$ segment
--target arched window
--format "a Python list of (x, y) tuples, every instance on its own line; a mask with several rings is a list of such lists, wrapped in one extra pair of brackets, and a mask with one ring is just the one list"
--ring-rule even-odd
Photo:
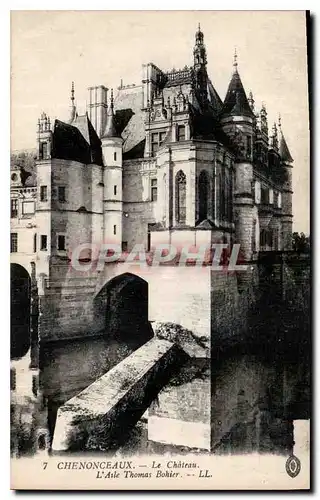
[(205, 171), (201, 171), (199, 178), (198, 184), (199, 186), (199, 222), (200, 222), (207, 218), (208, 208), (208, 177), (206, 172)]
[(273, 236), (272, 231), (268, 229), (269, 230), (262, 229), (260, 232), (260, 249), (263, 250), (268, 250), (272, 249), (273, 243)]
[(179, 224), (184, 224), (186, 221), (186, 177), (184, 173), (180, 170), (176, 176), (175, 184), (176, 212), (176, 222)]

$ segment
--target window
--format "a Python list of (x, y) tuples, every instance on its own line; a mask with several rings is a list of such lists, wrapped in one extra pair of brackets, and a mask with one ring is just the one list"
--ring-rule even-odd
[(47, 250), (47, 235), (41, 235), (40, 244), (40, 250), (45, 251)]
[(186, 177), (184, 173), (180, 170), (176, 176), (175, 188), (176, 202), (176, 222), (179, 224), (185, 224), (186, 220)]
[(122, 244), (122, 252), (127, 252), (128, 250), (128, 243), (127, 241), (123, 241)]
[(269, 192), (268, 188), (262, 187), (261, 190), (261, 203), (264, 204), (269, 204)]
[(151, 179), (151, 201), (157, 201), (157, 179)]
[(116, 225), (114, 225), (113, 228), (113, 234), (116, 235)]
[(22, 203), (22, 214), (25, 215), (29, 215), (34, 214), (35, 210), (35, 203), (32, 201), (26, 201)]
[(199, 222), (200, 222), (207, 218), (208, 206), (208, 177), (206, 172), (202, 170), (199, 176)]
[(57, 243), (57, 247), (58, 251), (64, 251), (66, 250), (65, 245), (65, 236), (63, 235), (58, 235)]
[(114, 185), (114, 195), (117, 195), (117, 185)]
[(47, 201), (47, 186), (41, 186), (40, 189), (40, 201)]
[(37, 250), (37, 234), (34, 234), (33, 245), (33, 250), (35, 254)]
[(273, 236), (272, 231), (268, 229), (269, 230), (262, 229), (260, 233), (260, 246), (261, 250), (267, 250), (272, 248), (273, 244)]
[(18, 217), (18, 200), (16, 199), (12, 199), (11, 202), (11, 218), (14, 218)]
[(160, 146), (163, 142), (165, 138), (166, 134), (166, 132), (163, 131), (161, 132), (152, 133), (151, 136), (151, 151), (153, 155), (157, 152)]
[(180, 143), (180, 141), (184, 141), (185, 139), (185, 127), (184, 125), (180, 125), (178, 126), (177, 135), (177, 139)]
[(18, 252), (18, 234), (16, 233), (11, 233), (11, 242), (10, 240), (11, 246), (11, 253), (15, 253)]
[(274, 199), (273, 194), (274, 194), (273, 189), (270, 189), (269, 192), (269, 203), (272, 204), (274, 203)]
[(65, 202), (66, 200), (66, 190), (65, 186), (59, 186), (58, 189), (58, 201), (61, 202)]
[(117, 161), (117, 154), (118, 153), (114, 152), (114, 161)]
[(48, 144), (44, 142), (40, 144), (40, 149), (39, 153), (40, 159), (46, 159), (48, 156)]

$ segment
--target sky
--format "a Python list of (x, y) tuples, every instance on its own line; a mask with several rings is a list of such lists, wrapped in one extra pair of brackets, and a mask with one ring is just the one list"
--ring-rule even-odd
[(301, 11), (59, 11), (12, 11), (11, 16), (11, 150), (36, 148), (37, 121), (43, 110), (52, 118), (67, 119), (69, 113), (71, 81), (75, 81), (75, 97), (79, 114), (86, 112), (87, 87), (100, 84), (116, 89), (122, 80), (124, 85), (141, 83), (141, 66), (151, 61), (164, 70), (177, 69), (192, 64), (194, 37), (199, 21), (204, 35), (208, 61), (208, 73), (220, 97), (224, 99), (233, 68), (233, 55), (236, 47), (238, 58), (238, 69), (246, 92), (252, 91), (258, 111), (265, 102), (268, 114), (269, 129), (281, 113), (283, 131), (293, 159), (293, 196), (294, 230), (309, 234), (309, 213), (310, 209), (309, 188), (309, 129), (306, 35), (305, 12)]

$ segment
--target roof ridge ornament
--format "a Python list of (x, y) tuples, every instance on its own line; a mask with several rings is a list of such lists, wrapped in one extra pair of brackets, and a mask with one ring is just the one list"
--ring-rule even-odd
[(238, 60), (237, 50), (235, 46), (234, 53), (234, 60), (233, 65), (234, 69), (234, 73), (238, 73), (238, 65), (237, 58)]

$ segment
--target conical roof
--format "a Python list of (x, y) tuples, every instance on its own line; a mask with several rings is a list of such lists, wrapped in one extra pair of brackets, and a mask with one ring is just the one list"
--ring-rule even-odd
[(293, 159), (291, 155), (288, 147), (283, 134), (281, 130), (280, 135), (280, 141), (279, 152), (281, 159), (285, 162), (289, 162), (289, 163), (293, 162)]
[(117, 130), (115, 119), (114, 108), (113, 89), (111, 89), (110, 110), (107, 117), (106, 124), (105, 128), (101, 137), (101, 139), (104, 138), (121, 138), (121, 135)]
[(233, 73), (224, 102), (222, 110), (222, 115), (242, 115), (251, 117), (255, 117), (248, 102), (244, 88), (239, 74), (237, 70)]
[(112, 112), (108, 114), (105, 128), (101, 138), (112, 138), (121, 137), (121, 136), (117, 131), (115, 124), (115, 117), (113, 111), (113, 110), (110, 111)]

